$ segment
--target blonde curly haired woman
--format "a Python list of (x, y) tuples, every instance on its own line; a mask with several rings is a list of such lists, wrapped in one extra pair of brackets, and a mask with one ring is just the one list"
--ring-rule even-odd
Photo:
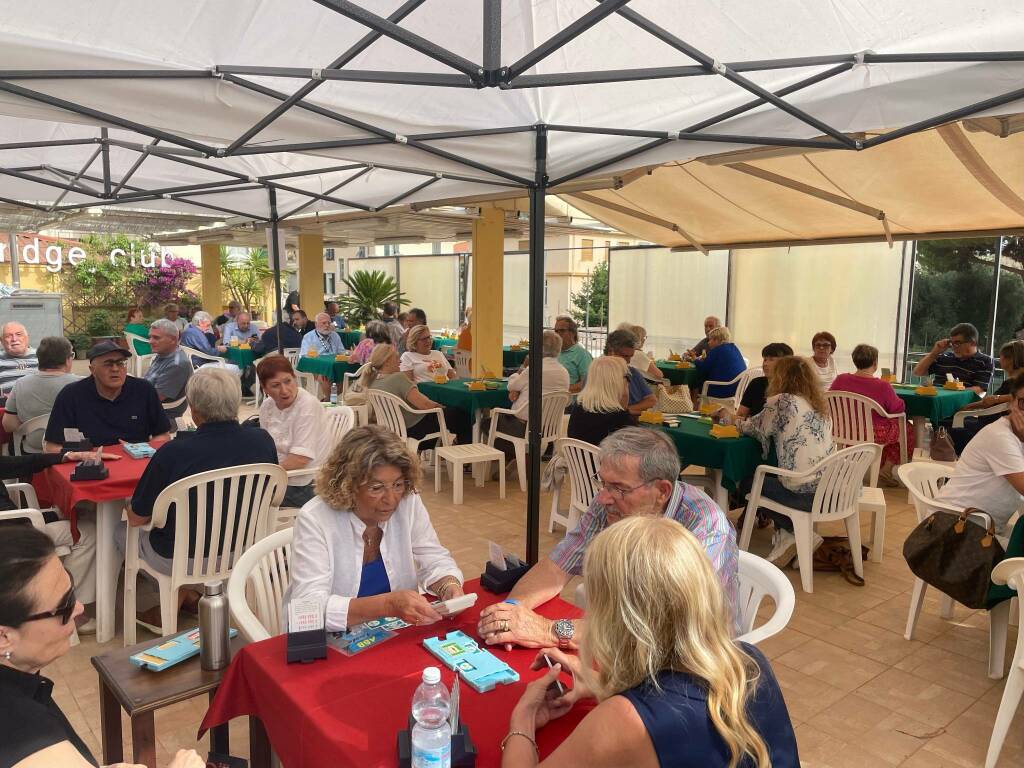
[(292, 580), (284, 605), (301, 598), (318, 598), (325, 607), (327, 631), (342, 631), (356, 624), (384, 616), (397, 616), (412, 624), (430, 624), (441, 618), (419, 591), (422, 587), (443, 600), (462, 595), (463, 575), (446, 549), (440, 544), (417, 488), (421, 475), (419, 459), (409, 451), (405, 441), (381, 426), (369, 425), (350, 430), (324, 463), (316, 482), (317, 497), (305, 505), (296, 519), (290, 566)]
[[(606, 528), (587, 548), (584, 570), (588, 622), (578, 658), (550, 647), (539, 654), (532, 668), (545, 669), (545, 653), (556, 667), (529, 685), (514, 710), (503, 746), (503, 768), (537, 765), (535, 732), (585, 698), (594, 697), (599, 703), (541, 765), (629, 766), (636, 768), (795, 768), (800, 765), (794, 732), (779, 685), (766, 658), (753, 646), (732, 641), (729, 615), (716, 575), (702, 547), (685, 528), (665, 518), (630, 517)], [(574, 688), (563, 696), (549, 688), (563, 668), (574, 676)]]

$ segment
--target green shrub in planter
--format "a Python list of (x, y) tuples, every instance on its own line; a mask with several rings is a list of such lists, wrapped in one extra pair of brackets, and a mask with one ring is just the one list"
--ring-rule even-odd
[(84, 359), (87, 352), (91, 345), (91, 339), (88, 335), (82, 334), (75, 334), (68, 338), (75, 352), (77, 359)]
[(114, 325), (110, 314), (104, 310), (95, 310), (89, 314), (86, 320), (86, 333), (94, 338), (101, 337), (109, 337), (114, 335)]

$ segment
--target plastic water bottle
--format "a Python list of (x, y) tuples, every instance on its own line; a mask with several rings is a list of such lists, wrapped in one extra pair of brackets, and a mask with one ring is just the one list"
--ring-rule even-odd
[(448, 720), (450, 705), (449, 691), (441, 681), (439, 668), (431, 666), (424, 669), (421, 683), (413, 696), (412, 713), (416, 723), (411, 734), (412, 768), (451, 768), (451, 730)]
[(333, 405), (337, 405), (338, 401), (338, 388), (337, 383), (332, 383), (330, 391), (330, 403)]
[(929, 452), (933, 434), (933, 426), (929, 420), (924, 427), (921, 449), (925, 452)]

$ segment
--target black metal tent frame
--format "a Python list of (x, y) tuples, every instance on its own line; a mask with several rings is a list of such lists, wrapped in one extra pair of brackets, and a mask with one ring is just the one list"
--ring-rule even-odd
[[(679, 140), (810, 149), (862, 150), (1023, 99), (1024, 87), (863, 140), (851, 137), (786, 101), (784, 97), (845, 73), (858, 64), (1024, 62), (1024, 51), (880, 54), (869, 51), (837, 55), (722, 63), (627, 6), (629, 0), (595, 0), (595, 7), (512, 64), (501, 64), (501, 0), (483, 0), (483, 46), (481, 63), (470, 61), (399, 25), (426, 0), (407, 0), (385, 19), (348, 0), (312, 0), (368, 29), (366, 35), (322, 69), (221, 65), (211, 69), (0, 70), (0, 91), (93, 120), (102, 125), (98, 137), (0, 144), (0, 151), (78, 145), (97, 145), (82, 169), (0, 166), (0, 174), (63, 190), (51, 205), (0, 197), (0, 202), (48, 213), (170, 199), (211, 212), (243, 217), (269, 225), (279, 319), (281, 311), (278, 225), (320, 201), (371, 212), (395, 205), (442, 179), (468, 181), (528, 194), (530, 214), (529, 285), (530, 388), (540, 392), (543, 309), (545, 195), (554, 188), (641, 155), (660, 146)], [(324, 81), (342, 81), (450, 88), (520, 89), (707, 76), (724, 78), (754, 98), (742, 104), (675, 131), (541, 124), (402, 135), (306, 100)], [(214, 146), (16, 84), (34, 80), (106, 79), (148, 79), (218, 79), (277, 102), (265, 116), (226, 146)], [(683, 55), (689, 63), (679, 66), (529, 75), (525, 72), (614, 13)], [(465, 174), (430, 170), (421, 166), (355, 161), (302, 171), (253, 176), (206, 161), (257, 154), (314, 152), (385, 144), (401, 145), (423, 157), (432, 156), (468, 169)], [(528, 178), (437, 147), (435, 142), (461, 137), (533, 132), (534, 175)], [(551, 180), (547, 173), (549, 133), (571, 132), (645, 139), (642, 143)], [(285, 113), (297, 109), (364, 131), (365, 137), (287, 144), (251, 144), (251, 140)], [(823, 135), (812, 139), (707, 133), (706, 129), (768, 103)], [(384, 36), (445, 65), (451, 72), (437, 73), (353, 70), (345, 66)], [(529, 482), (526, 556), (531, 563), (539, 557), (541, 398), (529, 399)], [(376, 167), (413, 176), (409, 189), (375, 207), (338, 196), (336, 192)], [(128, 183), (150, 155), (227, 178), (149, 190)], [(204, 199), (215, 194), (263, 189), (268, 196), (269, 216), (218, 206)], [(795, 70), (810, 67), (828, 67), (772, 93), (742, 73), (772, 70)], [(286, 184), (287, 179), (346, 171), (353, 173), (321, 194)], [(120, 179), (111, 178), (110, 147), (138, 152), (138, 157)], [(245, 76), (306, 79), (306, 83), (290, 95), (249, 80)], [(305, 196), (309, 200), (283, 213), (278, 210), (278, 191)], [(140, 135), (139, 143), (108, 137), (108, 126)], [(93, 198), (90, 202), (60, 205), (71, 192)], [(98, 158), (102, 175), (88, 173)]]

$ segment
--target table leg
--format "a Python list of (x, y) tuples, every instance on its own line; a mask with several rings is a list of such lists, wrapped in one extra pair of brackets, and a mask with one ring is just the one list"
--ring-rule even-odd
[(915, 444), (916, 447), (922, 447), (924, 438), (926, 425), (928, 421), (927, 417), (918, 415), (912, 417), (913, 424), (914, 428)]
[[(221, 755), (226, 755), (230, 754), (229, 736), (229, 722), (225, 721), (224, 723), (214, 726), (210, 730), (210, 750)], [(212, 704), (217, 691), (215, 688), (208, 693), (210, 703)]]
[(482, 409), (477, 409), (474, 415), (474, 420), (472, 430), (472, 439), (474, 443), (478, 443), (482, 442), (481, 437)]
[(728, 492), (723, 486), (722, 481), (723, 475), (722, 470), (709, 468), (707, 470), (714, 481), (715, 486), (713, 499), (722, 510), (727, 513), (729, 509), (729, 496)]
[(131, 719), (133, 762), (148, 766), (156, 766), (156, 749), (154, 715), (152, 710), (135, 716)]
[(271, 749), (267, 733), (260, 720), (254, 716), (248, 716), (249, 722), (250, 768), (270, 768), (271, 762)]
[(122, 561), (114, 543), (114, 533), (121, 520), (123, 500), (99, 502), (97, 506), (97, 596), (96, 607), (97, 629), (97, 643), (105, 643), (111, 641), (115, 634), (115, 613), (118, 576)]
[(101, 740), (103, 764), (121, 763), (123, 759), (123, 748), (121, 722), (121, 708), (114, 695), (100, 677), (99, 683), (100, 697)]

